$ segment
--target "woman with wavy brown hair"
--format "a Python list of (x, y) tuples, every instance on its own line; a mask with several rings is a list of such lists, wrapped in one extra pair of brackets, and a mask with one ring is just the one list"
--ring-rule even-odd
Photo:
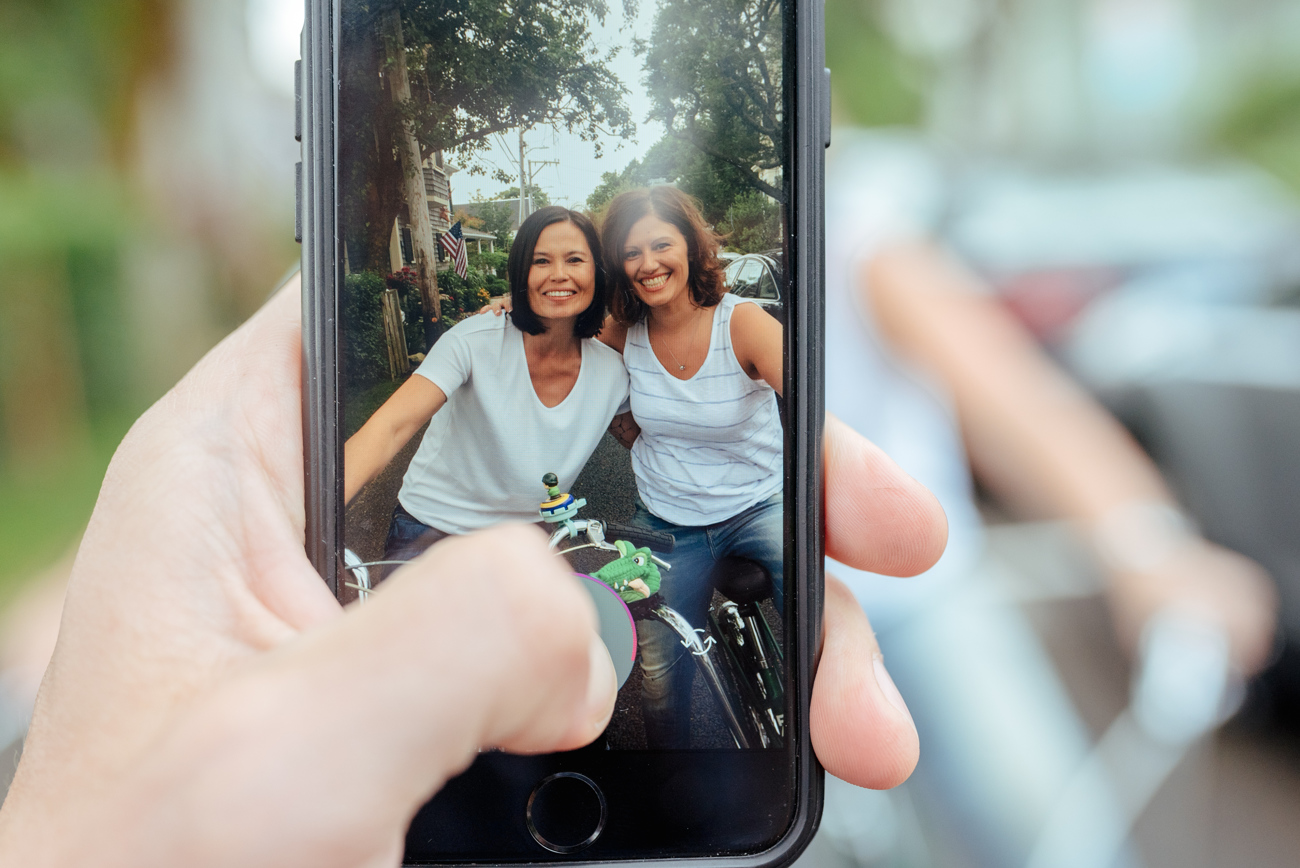
[[(630, 450), (639, 494), (635, 523), (675, 535), (677, 543), (660, 592), (696, 628), (703, 628), (712, 591), (709, 576), (720, 558), (743, 555), (762, 564), (772, 575), (777, 607), (782, 606), (783, 524), (783, 434), (776, 403), (783, 386), (783, 333), (781, 324), (759, 306), (727, 293), (717, 255), (720, 238), (708, 227), (692, 199), (674, 187), (661, 186), (622, 193), (611, 202), (602, 225), (602, 247), (611, 282), (610, 319), (598, 338), (623, 352), (631, 384), (630, 402), (635, 428), (617, 433)], [(690, 687), (694, 666), (679, 642), (658, 622), (646, 622), (638, 631), (643, 673), (643, 709), (649, 745), (658, 749), (690, 746)]]

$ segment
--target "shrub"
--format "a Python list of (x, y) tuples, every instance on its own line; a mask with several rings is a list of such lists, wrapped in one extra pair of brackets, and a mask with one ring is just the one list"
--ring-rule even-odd
[(503, 296), (509, 293), (509, 285), (508, 281), (490, 275), (487, 279), (485, 288), (491, 297)]
[(340, 315), (346, 327), (341, 333), (341, 355), (345, 383), (352, 389), (361, 389), (390, 378), (387, 349), (382, 318), (381, 295), (387, 287), (385, 279), (375, 272), (362, 272), (346, 276), (340, 305)]
[(470, 266), (483, 272), (489, 282), (495, 279), (505, 279), (508, 260), (508, 253), (502, 252), (485, 252), (481, 254), (471, 254), (468, 258)]
[(441, 309), (444, 325), (448, 321), (452, 324), (481, 309), (490, 299), (487, 287), (487, 279), (483, 272), (476, 268), (470, 267), (465, 278), (461, 278), (451, 269), (438, 275), (439, 290), (442, 296)]
[(735, 198), (727, 213), (727, 218), (718, 224), (718, 228), (725, 231), (727, 247), (741, 253), (754, 253), (780, 247), (783, 239), (780, 206), (759, 191), (749, 191)]

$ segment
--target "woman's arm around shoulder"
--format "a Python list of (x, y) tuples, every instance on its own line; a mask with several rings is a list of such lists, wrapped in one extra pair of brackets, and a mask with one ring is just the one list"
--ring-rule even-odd
[(621, 353), (624, 351), (628, 327), (614, 319), (612, 315), (607, 315), (596, 339)]
[(630, 450), (638, 437), (640, 436), (641, 430), (630, 411), (615, 415), (609, 427), (609, 432), (621, 445)]
[(748, 375), (753, 379), (761, 379), (768, 383), (778, 394), (782, 393), (784, 378), (783, 355), (784, 335), (781, 323), (756, 303), (739, 303), (733, 308), (730, 324), (733, 351), (737, 360)]

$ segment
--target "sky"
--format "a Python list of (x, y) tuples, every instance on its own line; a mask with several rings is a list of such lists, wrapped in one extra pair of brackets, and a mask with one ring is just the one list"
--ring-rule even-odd
[[(593, 39), (599, 54), (621, 45), (621, 49), (609, 68), (630, 91), (625, 98), (636, 126), (635, 136), (627, 140), (610, 137), (604, 144), (604, 154), (599, 160), (594, 157), (593, 145), (562, 129), (536, 128), (525, 135), (527, 158), (534, 161), (558, 161), (558, 165), (539, 166), (534, 170), (535, 183), (545, 191), (553, 203), (578, 208), (584, 207), (588, 196), (600, 182), (602, 173), (621, 170), (633, 160), (641, 158), (665, 134), (662, 124), (644, 121), (652, 103), (641, 84), (643, 59), (634, 55), (630, 43), (635, 36), (648, 34), (656, 5), (649, 0), (641, 0), (638, 18), (628, 24), (624, 22), (620, 3), (614, 0), (604, 26), (592, 22)], [(495, 137), (491, 148), (480, 161), (488, 170), (499, 168), (514, 176), (518, 176), (517, 131)], [(491, 196), (506, 187), (490, 177), (475, 176), (463, 171), (452, 178), (453, 198), (457, 203), (476, 200), (480, 191), (485, 196)]]
[[(558, 165), (536, 166), (534, 179), (554, 203), (582, 208), (604, 172), (619, 171), (643, 155), (663, 136), (663, 125), (644, 121), (652, 104), (641, 83), (642, 59), (633, 55), (630, 44), (635, 35), (647, 35), (657, 5), (651, 0), (641, 0), (637, 18), (625, 22), (620, 0), (613, 0), (604, 26), (592, 21), (593, 40), (597, 54), (622, 46), (609, 68), (630, 91), (625, 98), (636, 125), (636, 134), (626, 141), (613, 137), (604, 144), (605, 156), (596, 160), (592, 144), (562, 129), (536, 128), (525, 134), (527, 158), (534, 161), (558, 161)], [(293, 63), (299, 56), (299, 37), (304, 15), (304, 0), (246, 0), (246, 25), (250, 59), (257, 74), (269, 87), (292, 98), (293, 94)], [(476, 161), (490, 173), (496, 168), (518, 178), (518, 134), (514, 131), (494, 138), (490, 148)], [(452, 178), (453, 201), (457, 204), (495, 195), (507, 186), (488, 175), (471, 175), (466, 166)]]

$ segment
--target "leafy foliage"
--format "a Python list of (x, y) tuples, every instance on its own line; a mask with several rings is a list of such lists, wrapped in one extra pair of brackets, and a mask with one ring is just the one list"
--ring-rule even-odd
[(505, 278), (508, 261), (508, 252), (496, 251), (497, 252), (471, 253), (468, 258), (471, 266), (482, 270), (485, 274), (501, 278)]
[[(528, 193), (532, 200), (532, 205), (535, 210), (552, 204), (547, 193), (541, 188), (533, 184), (527, 185)], [(514, 185), (498, 193), (494, 198), (498, 200), (503, 199), (515, 199), (519, 197), (520, 186)]]
[(504, 203), (495, 201), (480, 204), (478, 208), (483, 224), (483, 230), (491, 233), (495, 236), (497, 245), (503, 250), (508, 249), (511, 241), (511, 227), (513, 219), (512, 207)]
[(743, 172), (732, 165), (701, 152), (679, 138), (669, 135), (652, 147), (643, 160), (634, 160), (621, 172), (608, 172), (603, 174), (601, 183), (588, 198), (587, 207), (594, 212), (601, 212), (619, 192), (646, 186), (654, 181), (667, 181), (699, 200), (704, 217), (726, 238), (726, 247), (741, 252), (758, 252), (781, 246), (781, 206), (765, 194), (754, 189)]
[(781, 207), (757, 191), (748, 191), (735, 199), (725, 219), (716, 224), (716, 228), (726, 239), (726, 248), (742, 253), (755, 253), (768, 251), (782, 246)]
[[(635, 127), (624, 99), (626, 90), (607, 66), (612, 54), (603, 55), (593, 47), (590, 22), (604, 21), (609, 11), (605, 0), (529, 0), (507, 3), (496, 0), (355, 0), (342, 5), (344, 46), (340, 54), (340, 111), (346, 117), (366, 117), (372, 122), (341, 127), (339, 148), (343, 222), (348, 239), (360, 255), (353, 268), (383, 269), (392, 225), (404, 205), (398, 139), (403, 123), (410, 122), (424, 158), (440, 151), (467, 165), (488, 145), (488, 136), (513, 128), (552, 125), (577, 133), (600, 151), (602, 139), (632, 136)], [(388, 80), (394, 61), (394, 42), (381, 38), (381, 26), (396, 9), (400, 12), (404, 56), (412, 97), (395, 105)], [(484, 221), (502, 246), (508, 243), (511, 214)]]
[(784, 93), (781, 0), (724, 0), (702, 5), (689, 0), (661, 0), (649, 40), (636, 40), (635, 51), (645, 57), (645, 84), (654, 104), (648, 118), (662, 122), (672, 136), (682, 139), (715, 160), (736, 169), (749, 184), (780, 202), (787, 200), (784, 186), (763, 177), (764, 172), (782, 167), (786, 150), (785, 119), (782, 112)]
[[(141, 350), (124, 272), (149, 230), (147, 201), (132, 188), (132, 176), (123, 170), (133, 145), (141, 85), (164, 71), (172, 58), (177, 4), (168, 0), (3, 0), (0, 5), (0, 547), (0, 605), (63, 552), (84, 529), (111, 454), (135, 416), (157, 396), (152, 383), (159, 373), (144, 366), (151, 354)], [(41, 308), (52, 313), (29, 319), (26, 314)], [(193, 285), (201, 266), (184, 277)]]
[(472, 254), (468, 257), (470, 267), (481, 271), (484, 275), (484, 287), (490, 296), (500, 296), (506, 294), (509, 289), (506, 272), (509, 253), (498, 251), (479, 254)]
[(1236, 103), (1226, 110), (1215, 131), (1217, 143), (1254, 161), (1291, 185), (1293, 190), (1300, 190), (1300, 70), (1289, 75), (1260, 78), (1253, 81)]
[(487, 136), (512, 128), (556, 124), (600, 147), (600, 136), (630, 136), (635, 128), (623, 99), (626, 89), (605, 66), (609, 59), (595, 52), (588, 21), (604, 21), (609, 10), (604, 0), (534, 0), (508, 4), (497, 0), (374, 0), (344, 4), (344, 31), (373, 29), (381, 17), (396, 7), (401, 10), (413, 99), (399, 110), (412, 124), (426, 156), (436, 150), (456, 153), (463, 160), (486, 145)]
[(343, 373), (350, 392), (367, 388), (390, 378), (386, 340), (383, 324), (381, 296), (388, 287), (386, 279), (373, 272), (362, 272), (346, 276), (340, 305), (340, 320), (348, 325), (341, 333)]
[(927, 71), (919, 61), (909, 57), (890, 41), (878, 23), (883, 0), (826, 0), (826, 45), (827, 65), (835, 72), (832, 78), (837, 123), (846, 121), (866, 126), (918, 126), (923, 114), (923, 92), (927, 84)]
[(485, 273), (476, 267), (467, 268), (467, 278), (462, 278), (453, 271), (442, 272), (439, 276), (439, 285), (443, 294), (442, 303), (442, 323), (445, 328), (449, 328), (464, 317), (476, 312), (489, 302), (490, 298), (487, 288), (487, 281)]
[(783, 101), (781, 4), (775, 0), (728, 0), (702, 7), (685, 0), (662, 0), (648, 39), (635, 42), (635, 51), (645, 58), (645, 84), (655, 104), (649, 117), (662, 121), (669, 131), (641, 160), (634, 160), (620, 172), (607, 172), (586, 202), (591, 210), (600, 212), (618, 193), (658, 182), (670, 182), (699, 200), (705, 219), (727, 237), (727, 247), (747, 253), (770, 249), (781, 244), (781, 205), (787, 197), (779, 171), (785, 156), (785, 126), (782, 114)]

